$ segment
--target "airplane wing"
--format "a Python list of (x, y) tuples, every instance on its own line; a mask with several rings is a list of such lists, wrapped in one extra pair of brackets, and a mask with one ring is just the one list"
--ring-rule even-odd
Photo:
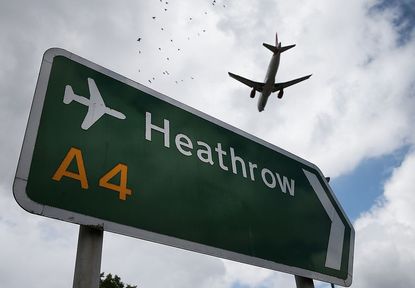
[(291, 86), (307, 79), (311, 77), (312, 74), (299, 78), (295, 79), (290, 81), (278, 83), (275, 83), (273, 88), (272, 92), (275, 92), (283, 89), (287, 87)]
[(88, 78), (88, 83), (90, 95), (90, 99), (91, 103), (95, 104), (99, 106), (104, 106), (105, 108), (105, 104), (99, 91), (94, 80), (92, 78)]
[(265, 84), (260, 82), (256, 82), (245, 78), (241, 76), (234, 74), (230, 72), (228, 72), (229, 76), (242, 83), (250, 87), (255, 89), (256, 91), (261, 92), (262, 92), (263, 87)]
[(92, 78), (88, 78), (88, 83), (90, 94), (89, 102), (88, 111), (82, 124), (81, 123), (81, 128), (85, 130), (86, 130), (90, 127), (105, 114), (106, 108), (105, 104), (99, 91), (96, 85), (94, 80)]

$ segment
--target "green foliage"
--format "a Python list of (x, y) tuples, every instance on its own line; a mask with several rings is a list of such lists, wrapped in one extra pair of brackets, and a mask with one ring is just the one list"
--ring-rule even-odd
[(137, 288), (137, 286), (133, 286), (128, 284), (125, 286), (125, 285), (121, 280), (119, 276), (115, 275), (114, 274), (114, 278), (111, 273), (110, 273), (105, 276), (104, 272), (103, 274), (102, 272), (100, 275), (100, 288)]

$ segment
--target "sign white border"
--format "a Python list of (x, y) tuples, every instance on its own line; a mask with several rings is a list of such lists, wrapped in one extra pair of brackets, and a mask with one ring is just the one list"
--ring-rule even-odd
[(282, 264), (213, 247), (143, 230), (109, 221), (37, 203), (31, 200), (26, 193), (27, 182), (44, 102), (53, 60), (57, 56), (63, 56), (110, 77), (153, 96), (177, 107), (260, 144), (316, 170), (322, 179), (326, 181), (320, 169), (313, 164), (269, 143), (186, 105), (153, 90), (72, 53), (61, 48), (50, 48), (44, 53), (27, 126), (13, 186), (14, 197), (20, 206), (29, 212), (77, 224), (100, 227), (106, 231), (112, 232), (184, 249), (257, 266), (344, 286), (350, 286), (352, 282), (355, 231), (351, 223), (327, 182), (325, 183), (329, 189), (331, 196), (335, 201), (348, 225), (351, 229), (348, 272), (348, 276), (345, 280), (332, 276)]

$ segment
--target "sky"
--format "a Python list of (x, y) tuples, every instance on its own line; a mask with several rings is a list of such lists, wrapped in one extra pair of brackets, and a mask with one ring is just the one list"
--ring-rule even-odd
[[(361, 0), (339, 1), (216, 0), (214, 6), (210, 0), (178, 1), (29, 1), (17, 0), (0, 3), (0, 176), (0, 278), (0, 287), (67, 287), (72, 285), (78, 230), (76, 225), (30, 214), (19, 207), (13, 198), (12, 185), (43, 53), (52, 46), (65, 49), (297, 155), (317, 165), (331, 180), (330, 184), (356, 230), (352, 287), (414, 287), (415, 244), (415, 132), (415, 4), (413, 0), (389, 1)], [(124, 282), (142, 287), (212, 287), (216, 288), (295, 287), (294, 276), (105, 232), (101, 270), (119, 275)], [(276, 31), (283, 45), (298, 44), (295, 48), (283, 53), (276, 81), (284, 81), (312, 73), (311, 78), (286, 90), (282, 100), (271, 97), (264, 112), (258, 113), (255, 100), (248, 97), (250, 89), (228, 77), (228, 71), (262, 82), (271, 54), (261, 43), (274, 43)], [(324, 283), (315, 281), (317, 287), (329, 287)]]

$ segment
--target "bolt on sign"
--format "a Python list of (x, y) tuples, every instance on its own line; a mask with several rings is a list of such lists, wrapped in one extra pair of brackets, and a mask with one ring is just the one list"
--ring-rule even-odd
[(13, 188), (16, 201), (29, 212), (78, 224), (100, 226), (105, 230), (271, 269), (346, 286), (351, 285), (353, 259), (354, 229), (318, 167), (288, 152), (80, 57), (62, 49), (53, 48), (45, 52), (43, 59)]

